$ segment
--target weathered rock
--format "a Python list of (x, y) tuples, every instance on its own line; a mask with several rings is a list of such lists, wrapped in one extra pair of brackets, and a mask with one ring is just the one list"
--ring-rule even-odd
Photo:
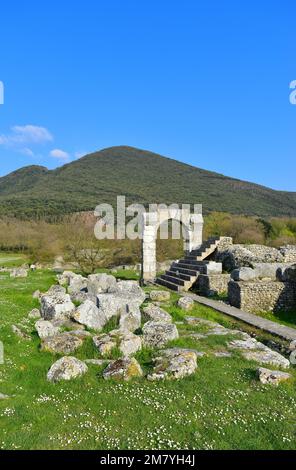
[(228, 343), (228, 346), (233, 349), (237, 349), (241, 351), (242, 355), (248, 360), (253, 360), (265, 364), (270, 364), (281, 367), (285, 368), (289, 368), (290, 364), (288, 359), (287, 359), (277, 352), (272, 350), (263, 344), (257, 341), (256, 339), (250, 337), (244, 340), (234, 340)]
[(75, 305), (71, 301), (69, 294), (66, 294), (65, 289), (61, 286), (57, 285), (51, 287), (47, 293), (41, 296), (41, 316), (47, 320), (65, 318), (70, 318), (71, 314), (75, 309)]
[(77, 330), (77, 329), (81, 330), (85, 330), (85, 326), (76, 322), (71, 319), (66, 318), (64, 319), (55, 319), (51, 320), (51, 322), (54, 326), (62, 328), (60, 327), (62, 327), (68, 330)]
[(41, 318), (41, 315), (39, 309), (36, 308), (34, 309), (30, 312), (29, 311), (28, 318), (32, 319), (36, 319)]
[(255, 279), (257, 276), (257, 274), (255, 270), (249, 267), (241, 267), (237, 269), (234, 269), (231, 274), (232, 279), (236, 281), (249, 281)]
[(247, 245), (233, 244), (235, 245), (224, 247), (218, 247), (216, 254), (216, 260), (223, 262), (223, 268), (227, 271), (232, 271), (237, 268), (244, 267), (253, 267), (255, 263), (281, 263), (286, 261), (282, 253), (278, 249), (261, 245)]
[(74, 357), (63, 357), (55, 362), (51, 367), (47, 375), (47, 379), (52, 382), (57, 382), (63, 380), (70, 380), (81, 376), (86, 373), (88, 369), (87, 365), (83, 362)]
[(129, 307), (127, 303), (126, 299), (119, 297), (115, 294), (111, 293), (105, 293), (97, 295), (97, 305), (101, 313), (108, 321), (114, 317), (119, 317), (123, 314), (129, 312)]
[(41, 295), (41, 294), (40, 290), (36, 290), (33, 294), (32, 297), (35, 299), (40, 299)]
[(86, 291), (87, 285), (88, 280), (82, 276), (80, 275), (75, 274), (75, 276), (71, 277), (70, 280), (68, 289), (68, 293), (71, 294), (77, 294), (82, 291)]
[(101, 355), (103, 356), (107, 356), (111, 353), (113, 348), (117, 347), (117, 342), (115, 338), (111, 337), (110, 334), (100, 334), (102, 335), (94, 336), (93, 338), (93, 342), (95, 346), (98, 350)]
[(209, 329), (205, 334), (207, 336), (215, 335), (219, 336), (228, 335), (232, 333), (231, 330), (230, 330), (226, 328), (221, 325), (216, 325), (218, 326)]
[(112, 379), (128, 381), (134, 378), (141, 377), (143, 374), (140, 364), (133, 358), (122, 358), (124, 359), (119, 359), (115, 361), (108, 365), (106, 369), (104, 370), (103, 375), (104, 379)]
[(89, 300), (87, 300), (82, 304), (72, 313), (72, 317), (75, 321), (95, 330), (99, 331), (103, 328), (107, 321), (106, 316), (105, 318), (104, 312), (100, 311), (94, 303)]
[(145, 293), (139, 285), (138, 281), (137, 281), (128, 280), (118, 281), (115, 287), (112, 291), (113, 292), (124, 297), (125, 297), (130, 300), (133, 299), (137, 304), (139, 306), (143, 303), (146, 298), (146, 294)]
[(188, 297), (181, 297), (178, 301), (178, 307), (182, 308), (182, 309), (187, 311), (192, 309), (194, 306), (194, 302), (191, 298), (187, 296)]
[(266, 350), (264, 351), (242, 351), (242, 355), (248, 360), (251, 360), (259, 362), (263, 364), (268, 364), (284, 368), (288, 368), (290, 367), (290, 363), (288, 359), (284, 358), (283, 356), (276, 352), (271, 350)]
[(267, 384), (277, 385), (281, 382), (288, 380), (292, 378), (291, 374), (279, 371), (275, 371), (264, 368), (261, 368), (257, 369), (257, 376), (262, 384)]
[(114, 330), (106, 334), (102, 334), (94, 337), (93, 341), (95, 345), (99, 351), (101, 355), (105, 356), (110, 354), (115, 347), (119, 349), (124, 356), (129, 356), (135, 353), (140, 350), (142, 346), (142, 342), (141, 337), (134, 334), (129, 331), (119, 330)]
[(190, 325), (195, 326), (204, 325), (209, 327), (210, 328), (214, 328), (218, 326), (221, 326), (217, 323), (212, 321), (197, 317), (193, 317), (187, 316), (185, 318), (186, 323)]
[(78, 291), (80, 292), (72, 293), (70, 295), (71, 300), (74, 304), (74, 302), (81, 304), (87, 300), (89, 299), (88, 293), (83, 291)]
[(64, 271), (63, 273), (57, 276), (58, 281), (60, 285), (65, 286), (63, 285), (69, 286), (70, 284), (71, 279), (78, 275), (75, 273), (71, 271)]
[(248, 350), (262, 350), (269, 349), (263, 344), (257, 341), (256, 339), (249, 336), (248, 338), (241, 340), (242, 339), (234, 340), (233, 340), (228, 343), (228, 347), (233, 348), (231, 349)]
[(296, 340), (293, 340), (289, 345), (289, 350), (292, 351), (296, 350)]
[(136, 281), (121, 281), (117, 283), (116, 288), (113, 288), (111, 292), (100, 294), (97, 295), (97, 304), (100, 311), (106, 316), (107, 320), (111, 319), (113, 317), (120, 316), (126, 313), (134, 312), (132, 313), (138, 312), (140, 305), (144, 302), (145, 298), (145, 293), (139, 286)]
[(93, 300), (95, 299), (97, 295), (101, 293), (105, 293), (112, 289), (116, 288), (116, 279), (114, 276), (106, 274), (107, 273), (100, 273), (98, 274), (93, 274), (88, 276), (87, 285), (87, 289), (89, 297)]
[(12, 325), (11, 328), (14, 334), (21, 338), (22, 339), (29, 341), (32, 339), (30, 335), (29, 335), (17, 326), (16, 325)]
[(151, 303), (143, 309), (143, 316), (145, 320), (150, 321), (165, 323), (170, 323), (172, 322), (172, 318), (170, 314), (156, 305)]
[(142, 341), (141, 337), (133, 334), (134, 333), (129, 332), (125, 332), (125, 333), (121, 338), (119, 348), (122, 353), (125, 358), (134, 354), (142, 348)]
[(197, 368), (197, 355), (195, 351), (187, 349), (176, 348), (172, 348), (161, 351), (159, 356), (155, 358), (155, 367), (153, 371), (147, 378), (152, 381), (156, 380), (173, 379), (180, 379), (190, 375), (194, 373)]
[(26, 278), (28, 275), (28, 269), (21, 267), (19, 268), (12, 269), (12, 271), (10, 273), (10, 277), (13, 278)]
[(278, 279), (279, 280), (283, 280), (281, 279), (280, 278), (280, 273), (285, 272), (285, 271), (290, 265), (286, 263), (282, 263), (275, 262), (271, 263), (255, 263), (253, 264), (255, 272), (256, 272), (257, 278), (261, 279), (268, 278), (274, 280)]
[(143, 342), (145, 346), (153, 348), (153, 347), (160, 348), (166, 345), (168, 342), (178, 338), (179, 336), (177, 328), (173, 323), (164, 323), (149, 321), (143, 327)]
[(9, 396), (2, 393), (0, 393), (0, 400), (5, 400), (11, 398)]
[(60, 333), (60, 327), (54, 325), (49, 321), (41, 319), (35, 323), (35, 327), (39, 337), (42, 339), (56, 335)]
[(89, 332), (85, 330), (77, 329), (78, 330), (73, 330), (68, 332), (69, 334), (82, 338), (82, 339), (86, 337), (92, 337), (92, 334)]
[(125, 311), (121, 313), (121, 315), (119, 323), (120, 329), (121, 329), (133, 332), (137, 330), (141, 325), (141, 313), (140, 308), (136, 310), (131, 312), (127, 312)]
[(41, 346), (42, 350), (54, 353), (63, 354), (68, 354), (72, 353), (82, 346), (83, 340), (80, 338), (67, 332), (68, 333), (64, 333), (49, 337), (43, 339)]
[(150, 293), (150, 299), (153, 301), (163, 302), (164, 301), (169, 301), (170, 299), (170, 293), (169, 291), (157, 290), (152, 290)]
[(227, 358), (232, 357), (232, 354), (230, 352), (224, 351), (216, 351), (214, 354), (215, 357), (222, 358)]
[(225, 335), (240, 334), (241, 332), (237, 330), (231, 330), (215, 322), (201, 318), (195, 317), (185, 317), (185, 320), (187, 324), (194, 326), (203, 326), (207, 327), (207, 331), (203, 332), (201, 336), (201, 337), (205, 337), (213, 335), (221, 335), (219, 336)]
[(45, 295), (52, 296), (58, 295), (62, 295), (66, 294), (66, 288), (60, 285), (55, 284), (51, 286), (45, 294)]
[(208, 336), (205, 334), (197, 333), (191, 332), (193, 333), (188, 333), (182, 334), (182, 338), (189, 338), (195, 340), (199, 341), (198, 340), (206, 338)]

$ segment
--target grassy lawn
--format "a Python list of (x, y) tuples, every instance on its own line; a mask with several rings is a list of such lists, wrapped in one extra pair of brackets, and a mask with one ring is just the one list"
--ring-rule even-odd
[[(31, 297), (36, 288), (44, 292), (54, 281), (54, 274), (47, 271), (30, 272), (27, 279), (10, 279), (6, 273), (0, 277), (0, 338), (4, 344), (5, 362), (0, 367), (0, 392), (12, 396), (6, 400), (0, 400), (0, 448), (5, 449), (216, 449), (295, 449), (296, 407), (295, 369), (291, 369), (294, 379), (277, 387), (261, 385), (255, 377), (257, 363), (244, 360), (237, 352), (231, 358), (216, 358), (212, 352), (226, 350), (226, 343), (231, 336), (212, 336), (196, 341), (182, 336), (189, 330), (187, 325), (178, 325), (180, 338), (171, 344), (203, 351), (207, 354), (198, 360), (198, 369), (194, 375), (180, 381), (151, 383), (143, 379), (128, 383), (107, 382), (102, 379), (102, 368), (90, 365), (88, 373), (75, 381), (52, 384), (46, 381), (46, 373), (58, 356), (39, 352), (39, 340), (34, 331), (34, 321), (27, 319), (27, 313), (39, 303)], [(241, 328), (241, 324), (208, 308), (196, 305), (190, 314), (217, 321), (225, 326)], [(100, 357), (88, 339), (75, 356), (81, 358)], [(32, 341), (20, 340), (11, 332), (11, 324), (21, 324), (31, 335)], [(182, 321), (184, 313), (175, 305), (178, 296), (172, 293), (172, 300), (166, 307), (176, 321)], [(145, 370), (151, 369), (151, 350), (142, 350), (137, 357)], [(202, 332), (202, 327), (191, 327), (191, 331)]]
[(14, 254), (2, 252), (0, 252), (0, 267), (15, 267), (23, 265), (23, 264), (28, 262), (28, 257), (27, 259), (26, 255), (20, 254)]

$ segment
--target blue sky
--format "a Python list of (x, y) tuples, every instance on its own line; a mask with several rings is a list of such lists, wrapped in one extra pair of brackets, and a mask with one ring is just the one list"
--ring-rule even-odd
[(295, 155), (296, 107), (289, 102), (289, 83), (296, 78), (296, 54), (295, 1), (270, 2), (262, 1), (137, 0), (88, 0), (72, 2), (28, 0), (24, 2), (1, 2), (0, 55), (0, 79), (5, 85), (5, 102), (0, 108), (0, 176), (25, 165), (40, 164), (52, 168), (92, 151), (115, 145), (129, 145), (150, 150), (200, 167), (269, 186), (278, 189), (296, 191), (296, 162)]

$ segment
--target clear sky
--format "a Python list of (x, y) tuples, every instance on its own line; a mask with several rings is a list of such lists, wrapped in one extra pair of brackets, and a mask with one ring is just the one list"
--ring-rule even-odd
[(92, 151), (115, 145), (128, 145), (150, 150), (200, 167), (269, 186), (278, 189), (296, 191), (296, 107), (289, 102), (289, 83), (296, 78), (296, 0), (277, 1), (231, 0), (131, 0), (37, 1), (0, 2), (0, 79), (4, 84), (4, 105), (0, 105), (0, 176), (25, 165), (40, 164), (52, 168)]

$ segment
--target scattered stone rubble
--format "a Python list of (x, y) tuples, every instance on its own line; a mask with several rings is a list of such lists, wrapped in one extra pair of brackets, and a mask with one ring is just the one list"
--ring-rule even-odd
[(83, 362), (74, 357), (69, 356), (67, 357), (63, 357), (54, 363), (49, 370), (47, 375), (47, 379), (52, 382), (57, 382), (63, 380), (70, 380), (76, 378), (85, 374), (88, 369), (87, 365)]
[(192, 374), (196, 371), (197, 367), (197, 352), (193, 350), (187, 349), (175, 348), (170, 349), (161, 350), (159, 355), (154, 359), (155, 365), (153, 372), (149, 374), (147, 378), (152, 381), (156, 380), (171, 379), (181, 379), (187, 376)]
[(194, 300), (187, 296), (183, 296), (185, 297), (181, 297), (178, 301), (178, 305), (181, 309), (186, 310), (190, 310), (192, 309), (194, 305)]
[(269, 384), (277, 386), (279, 383), (291, 379), (291, 374), (280, 371), (275, 371), (264, 368), (259, 368), (257, 371), (257, 376), (262, 384)]
[(28, 275), (28, 269), (25, 267), (20, 267), (18, 268), (12, 269), (10, 272), (10, 277), (13, 278), (26, 278)]
[[(152, 381), (181, 379), (196, 372), (198, 365), (198, 359), (205, 354), (196, 350), (169, 346), (168, 343), (179, 338), (178, 329), (171, 316), (157, 302), (166, 302), (169, 297), (167, 291), (154, 291), (148, 302), (142, 305), (146, 299), (146, 295), (136, 281), (118, 281), (110, 275), (93, 275), (86, 278), (71, 272), (65, 272), (58, 277), (59, 285), (52, 286), (46, 293), (40, 295), (40, 319), (36, 308), (28, 317), (36, 320), (35, 327), (41, 341), (41, 351), (45, 351), (63, 356), (52, 365), (47, 376), (48, 380), (54, 382), (76, 378), (84, 375), (88, 370), (87, 365), (103, 367), (103, 379), (114, 379), (126, 381), (145, 376), (141, 366), (134, 356), (144, 347), (154, 350), (153, 356), (153, 367), (147, 375), (147, 379)], [(232, 357), (232, 351), (237, 350), (248, 360), (254, 360), (264, 365), (269, 364), (284, 368), (289, 367), (289, 361), (279, 353), (272, 350), (243, 332), (229, 329), (215, 322), (193, 316), (186, 316), (184, 322), (190, 328), (182, 331), (182, 337), (190, 337), (198, 342), (211, 335), (228, 335), (235, 337), (227, 344), (230, 350), (214, 351), (215, 357)], [(72, 356), (83, 344), (90, 337), (100, 357), (87, 359), (83, 362)], [(188, 295), (179, 299), (178, 306), (185, 311), (190, 311), (194, 303)], [(75, 306), (68, 291), (71, 285), (71, 295), (79, 295), (82, 291), (85, 296), (81, 304)], [(108, 332), (101, 332), (111, 319), (118, 327)], [(118, 351), (121, 357), (115, 360), (111, 358), (114, 351)], [(266, 382), (271, 383), (273, 379), (269, 378)], [(275, 374), (277, 380), (281, 375)], [(261, 373), (261, 381), (265, 380)], [(18, 328), (14, 331), (18, 335)], [(200, 326), (202, 331), (197, 331)]]

